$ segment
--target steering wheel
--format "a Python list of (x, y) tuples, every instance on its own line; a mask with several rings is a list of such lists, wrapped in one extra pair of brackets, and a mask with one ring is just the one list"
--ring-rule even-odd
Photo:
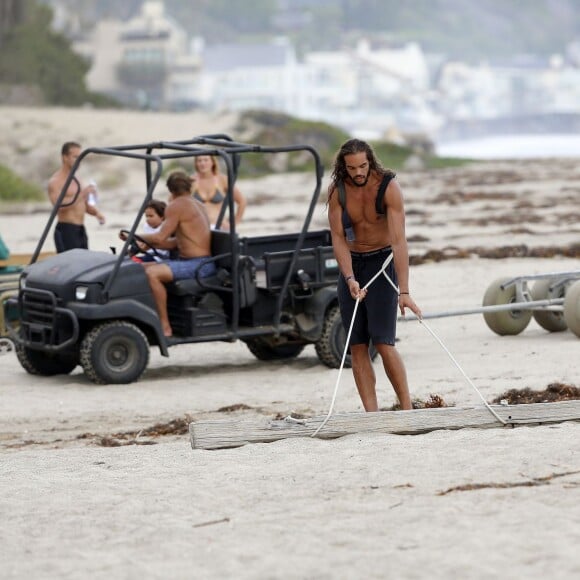
[[(144, 245), (148, 248), (153, 251), (153, 254), (161, 259), (165, 258), (160, 254), (156, 248), (137, 234), (136, 233), (132, 235), (133, 240), (130, 241), (129, 250), (132, 256), (142, 252), (142, 251), (135, 242), (135, 240), (140, 243)], [(130, 236), (130, 231), (125, 229), (121, 229), (120, 232)]]

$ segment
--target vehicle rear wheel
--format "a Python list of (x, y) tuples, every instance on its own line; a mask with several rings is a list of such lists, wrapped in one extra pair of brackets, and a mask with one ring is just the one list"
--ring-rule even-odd
[(245, 340), (249, 350), (257, 359), (266, 361), (269, 360), (278, 360), (296, 358), (303, 350), (305, 345), (300, 343), (284, 342), (276, 343), (269, 337), (254, 337)]
[[(340, 368), (345, 347), (346, 341), (346, 332), (342, 323), (339, 306), (334, 306), (328, 310), (324, 320), (322, 332), (320, 338), (315, 344), (315, 350), (321, 362), (331, 368)], [(351, 357), (349, 349), (346, 355), (344, 365), (345, 368), (351, 368), (352, 364)], [(375, 360), (378, 354), (373, 345), (371, 343), (370, 352), (371, 360)]]
[(136, 381), (146, 369), (149, 359), (149, 346), (147, 338), (140, 328), (131, 323), (122, 321), (115, 321), (101, 324), (95, 327), (84, 336), (80, 348), (80, 361), (85, 373), (92, 382), (99, 384), (126, 384)]
[[(567, 325), (562, 311), (538, 310), (534, 310), (533, 315), (534, 319), (541, 327), (550, 332), (559, 332), (567, 329)], [(536, 281), (531, 291), (532, 300), (540, 300), (560, 298), (564, 298), (566, 289), (565, 285), (559, 285), (555, 288), (550, 288), (555, 280), (551, 279), (541, 279)]]
[(44, 376), (51, 376), (71, 373), (79, 363), (79, 359), (77, 355), (69, 353), (49, 353), (29, 348), (16, 343), (15, 350), (18, 359), (22, 367), (30, 374)]
[(580, 337), (580, 281), (577, 281), (567, 289), (567, 290), (564, 302), (564, 316), (568, 327), (576, 336)]
[[(516, 335), (522, 332), (528, 325), (532, 316), (531, 310), (524, 310), (514, 309), (514, 310), (495, 312), (484, 312), (484, 319), (489, 328), (498, 335)], [(509, 278), (500, 278), (491, 283), (484, 295), (483, 302), (483, 306), (492, 306), (508, 304), (516, 302), (516, 289), (515, 284), (502, 290), (502, 285), (511, 279)]]

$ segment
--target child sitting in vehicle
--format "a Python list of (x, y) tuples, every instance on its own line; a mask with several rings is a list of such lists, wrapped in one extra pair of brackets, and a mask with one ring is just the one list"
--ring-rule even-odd
[[(147, 205), (145, 211), (145, 223), (142, 230), (144, 234), (149, 234), (158, 232), (164, 219), (165, 210), (167, 205), (164, 201), (153, 199)], [(159, 262), (169, 258), (169, 250), (155, 249), (147, 249), (137, 242), (132, 246), (133, 260), (139, 262)], [(143, 253), (139, 254), (142, 249)]]

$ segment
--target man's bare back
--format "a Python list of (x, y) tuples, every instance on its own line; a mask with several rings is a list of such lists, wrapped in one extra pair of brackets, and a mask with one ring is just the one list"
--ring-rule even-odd
[[(161, 262), (153, 262), (144, 264), (145, 269), (157, 307), (164, 336), (173, 336), (167, 310), (167, 291), (165, 285), (173, 280), (190, 279), (196, 276), (205, 277), (215, 273), (215, 262), (203, 259), (211, 256), (211, 232), (209, 219), (204, 205), (191, 197), (192, 180), (186, 173), (178, 171), (171, 174), (166, 182), (171, 195), (171, 200), (167, 206), (163, 222), (158, 232), (140, 235), (143, 240), (155, 248), (178, 251), (179, 259), (171, 259)], [(120, 232), (121, 239), (126, 239), (126, 232)]]
[(161, 235), (165, 226), (167, 232), (174, 228), (172, 231), (175, 238), (176, 246), (180, 258), (190, 258), (206, 256), (210, 255), (210, 242), (211, 236), (208, 216), (202, 204), (188, 196), (176, 197), (166, 208), (165, 219), (160, 232)]

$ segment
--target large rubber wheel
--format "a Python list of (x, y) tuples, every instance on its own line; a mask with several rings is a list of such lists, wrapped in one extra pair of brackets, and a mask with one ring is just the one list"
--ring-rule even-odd
[(11, 339), (3, 337), (0, 337), (0, 355), (6, 354), (14, 351), (15, 349), (14, 343)]
[(254, 337), (245, 339), (247, 346), (250, 351), (257, 359), (265, 361), (272, 360), (279, 360), (295, 358), (303, 351), (305, 345), (300, 343), (285, 342), (275, 343), (270, 337)]
[[(484, 319), (490, 329), (498, 335), (516, 335), (522, 332), (528, 326), (533, 313), (529, 310), (514, 310), (495, 312), (484, 312)], [(516, 287), (513, 285), (505, 289), (500, 288), (503, 284), (510, 280), (510, 278), (500, 278), (491, 283), (484, 295), (483, 302), (483, 306), (492, 306), (508, 304), (516, 302)]]
[[(320, 339), (315, 344), (315, 349), (320, 361), (330, 368), (340, 368), (345, 347), (346, 341), (346, 332), (342, 323), (339, 306), (333, 306), (326, 314)], [(345, 368), (352, 368), (352, 362), (349, 348), (346, 355), (344, 365)], [(378, 354), (375, 348), (371, 344), (370, 353), (371, 360), (375, 360)]]
[[(550, 332), (559, 332), (567, 329), (567, 325), (562, 311), (538, 310), (534, 310), (532, 314), (535, 320), (541, 327)], [(554, 289), (550, 289), (551, 284), (553, 284), (554, 280), (548, 279), (541, 279), (536, 281), (531, 290), (531, 295), (533, 300), (542, 300), (547, 299), (564, 298), (566, 289), (564, 285), (560, 285)]]
[(66, 353), (49, 353), (25, 347), (17, 343), (15, 347), (15, 351), (18, 359), (22, 367), (30, 374), (44, 376), (52, 376), (62, 374), (68, 374), (74, 370), (79, 363), (79, 359), (77, 355)]
[(576, 336), (580, 337), (580, 281), (578, 281), (567, 288), (564, 303), (564, 317), (568, 327)]
[(10, 298), (17, 296), (18, 292), (17, 286), (16, 288), (4, 289), (0, 289), (0, 336), (4, 336), (8, 334), (8, 330), (7, 323), (9, 323), (11, 328), (17, 332), (20, 326), (18, 307), (14, 304), (7, 308), (5, 304), (8, 300)]
[(145, 334), (134, 324), (122, 321), (115, 321), (101, 324), (95, 327), (84, 336), (80, 348), (80, 361), (86, 375), (93, 382), (99, 384), (127, 384), (138, 380), (148, 365), (149, 357), (149, 345)]

